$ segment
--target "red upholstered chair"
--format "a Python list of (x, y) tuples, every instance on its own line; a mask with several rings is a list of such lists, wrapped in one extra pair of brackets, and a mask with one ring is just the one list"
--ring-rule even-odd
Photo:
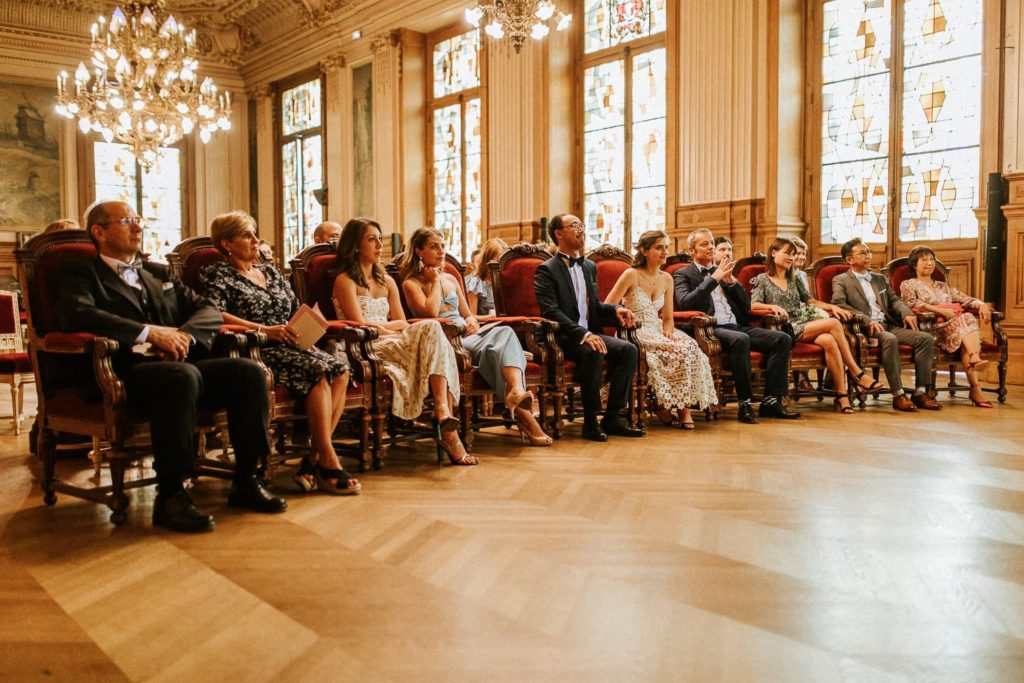
[[(644, 429), (646, 419), (648, 390), (648, 371), (645, 350), (636, 338), (634, 329), (618, 329), (609, 327), (605, 329), (605, 334), (613, 334), (631, 342), (638, 347), (638, 362), (629, 404), (629, 422)], [(632, 263), (632, 257), (626, 252), (605, 243), (587, 254), (587, 258), (593, 261), (597, 268), (597, 277), (598, 299), (604, 301), (622, 274)]]
[[(117, 341), (87, 333), (59, 331), (54, 315), (60, 277), (68, 263), (95, 258), (96, 250), (84, 230), (64, 230), (36, 237), (16, 252), (20, 280), (26, 291), (29, 328), (29, 347), (38, 389), (38, 452), (43, 462), (42, 487), (46, 504), (54, 505), (58, 491), (80, 498), (106, 504), (111, 510), (111, 522), (124, 523), (129, 500), (125, 490), (156, 483), (156, 476), (145, 476), (125, 483), (126, 465), (150, 453), (148, 423), (127, 404), (124, 383), (114, 371), (112, 359), (118, 348)], [(55, 479), (56, 431), (79, 435), (109, 444), (103, 455), (110, 461), (110, 484), (83, 486)], [(223, 412), (201, 411), (199, 417), (201, 429), (211, 429), (226, 422)], [(226, 477), (231, 476), (224, 465), (214, 466), (200, 461), (197, 473)], [(238, 335), (222, 334), (220, 344), (240, 346), (245, 342)]]
[(20, 434), (24, 405), (24, 384), (35, 382), (29, 355), (26, 350), (22, 336), (22, 327), (16, 293), (0, 290), (0, 382), (10, 385), (14, 428), (16, 435)]
[[(1005, 402), (1007, 393), (1006, 384), (1006, 377), (1008, 354), (1008, 339), (1000, 324), (1005, 314), (992, 310), (991, 315), (992, 341), (982, 340), (981, 355), (983, 359), (997, 364), (998, 384), (995, 388), (982, 386), (985, 391), (997, 393), (999, 402)], [(946, 389), (952, 397), (958, 390), (967, 390), (967, 386), (956, 383), (956, 370), (960, 363), (960, 356), (958, 352), (951, 353), (944, 351), (936, 343), (935, 348), (936, 362), (934, 367), (945, 364), (948, 368), (949, 380)], [(890, 261), (882, 271), (889, 279), (890, 285), (896, 294), (900, 296), (900, 286), (904, 280), (916, 276), (911, 272), (906, 256)], [(922, 311), (916, 311), (920, 318), (920, 328), (932, 332), (936, 323), (941, 321), (936, 319), (933, 313)], [(937, 260), (933, 278), (940, 281), (948, 281), (948, 268)], [(933, 368), (933, 386), (935, 385), (937, 374)]]

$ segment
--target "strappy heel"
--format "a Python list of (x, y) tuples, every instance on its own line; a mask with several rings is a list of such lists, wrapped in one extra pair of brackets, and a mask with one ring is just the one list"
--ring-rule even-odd
[[(356, 495), (362, 490), (362, 484), (358, 482), (350, 486), (349, 481), (354, 478), (343, 469), (332, 469), (316, 464), (314, 467), (314, 475), (317, 487), (319, 491), (333, 495)], [(331, 483), (332, 478), (336, 483)], [(344, 486), (340, 485), (344, 482)]]
[(526, 410), (532, 410), (534, 402), (534, 397), (531, 391), (525, 391), (513, 394), (511, 393), (506, 396), (505, 403), (507, 408), (512, 412), (517, 408), (522, 408)]
[(536, 447), (550, 447), (553, 443), (553, 439), (541, 430), (541, 436), (536, 436), (528, 431), (532, 421), (534, 425), (538, 424), (532, 419), (532, 413), (520, 406), (513, 412), (515, 424), (519, 430), (522, 441)]
[[(850, 402), (850, 398), (846, 395), (835, 397), (834, 402), (834, 411), (844, 414), (854, 414), (855, 412)], [(840, 403), (845, 400), (847, 405)]]
[(457, 446), (461, 447), (462, 453), (460, 457), (455, 447), (444, 441), (440, 430), (435, 432), (435, 439), (438, 449), (438, 464), (441, 465), (441, 453), (446, 454), (451, 464), (458, 466), (473, 466), (479, 464), (479, 460), (474, 456), (466, 452), (460, 439)]
[(308, 458), (303, 457), (298, 469), (292, 478), (302, 492), (307, 493), (317, 490), (316, 471), (317, 463), (310, 462)]
[(860, 381), (866, 374), (866, 370), (862, 370), (858, 375), (854, 376), (848, 372), (847, 374), (851, 381), (853, 389), (857, 394), (859, 399), (863, 399), (867, 395), (872, 395), (883, 389), (884, 385), (879, 381), (872, 378), (871, 384), (867, 386), (863, 386)]

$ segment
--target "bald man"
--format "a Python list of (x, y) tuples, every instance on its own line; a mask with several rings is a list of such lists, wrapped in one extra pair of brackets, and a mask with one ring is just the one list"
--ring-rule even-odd
[(342, 226), (337, 222), (326, 221), (319, 224), (315, 229), (313, 233), (313, 243), (316, 244), (332, 242), (336, 242), (342, 231)]

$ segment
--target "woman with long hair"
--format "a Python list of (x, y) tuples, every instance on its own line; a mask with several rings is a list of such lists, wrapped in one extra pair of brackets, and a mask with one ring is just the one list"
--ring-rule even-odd
[(479, 317), (493, 315), (495, 311), (495, 306), (491, 276), (486, 264), (498, 259), (509, 247), (507, 243), (499, 238), (492, 238), (485, 243), (474, 258), (473, 265), (473, 272), (467, 276), (465, 281), (467, 302), (470, 313)]
[(852, 313), (838, 306), (812, 298), (802, 280), (795, 276), (794, 269), (797, 247), (790, 238), (776, 237), (768, 248), (767, 271), (751, 279), (751, 310), (756, 313), (771, 313), (786, 319), (792, 327), (794, 340), (814, 343), (823, 349), (827, 366), (835, 384), (837, 395), (834, 406), (837, 412), (850, 414), (854, 412), (848, 394), (847, 374), (851, 376), (858, 390), (869, 392), (881, 388), (879, 383), (871, 381), (866, 385), (861, 382), (867, 378), (855, 359), (844, 332), (842, 321), (852, 318)]
[(385, 371), (392, 380), (393, 394), (391, 413), (400, 418), (410, 420), (421, 416), (427, 396), (433, 397), (436, 440), (453, 465), (477, 465), (477, 458), (467, 453), (458, 435), (459, 422), (453, 415), (453, 407), (458, 402), (460, 389), (457, 362), (454, 351), (437, 320), (426, 320), (410, 325), (404, 315), (397, 285), (380, 264), (383, 247), (381, 226), (371, 219), (353, 218), (346, 223), (338, 240), (335, 265), (336, 273), (332, 293), (334, 307), (341, 317), (377, 328), (380, 336), (371, 346), (383, 363)]
[(200, 272), (206, 296), (220, 308), (225, 322), (250, 328), (267, 334), (270, 343), (260, 349), (261, 358), (273, 372), (276, 383), (287, 388), (298, 399), (304, 401), (313, 449), (309, 457), (304, 459), (294, 480), (305, 491), (316, 490), (339, 495), (358, 493), (362, 485), (343, 470), (332, 442), (332, 436), (344, 409), (349, 377), (347, 361), (315, 348), (301, 349), (295, 346), (296, 334), (287, 324), (300, 305), (284, 277), (273, 265), (261, 262), (256, 222), (248, 213), (235, 211), (214, 218), (211, 224), (211, 238), (216, 248), (226, 257), (226, 261), (208, 264)]
[(676, 424), (687, 431), (695, 428), (690, 409), (694, 404), (702, 410), (718, 402), (709, 360), (694, 340), (674, 326), (673, 308), (674, 288), (672, 276), (660, 269), (669, 256), (669, 238), (663, 231), (653, 230), (642, 234), (637, 244), (632, 267), (624, 271), (606, 298), (606, 303), (622, 303), (631, 310), (640, 324), (636, 332), (638, 340), (645, 350), (648, 364), (648, 380), (658, 401), (657, 417), (666, 425)]
[(509, 327), (501, 325), (493, 326), (481, 333), (479, 320), (470, 310), (461, 288), (453, 275), (444, 272), (445, 248), (442, 232), (432, 228), (420, 228), (411, 236), (407, 250), (399, 265), (399, 272), (406, 301), (413, 314), (424, 317), (449, 319), (464, 325), (466, 329), (462, 344), (471, 355), (474, 366), (510, 411), (523, 439), (533, 446), (551, 446), (552, 440), (540, 427), (533, 414), (534, 396), (525, 387), (526, 358), (515, 332)]

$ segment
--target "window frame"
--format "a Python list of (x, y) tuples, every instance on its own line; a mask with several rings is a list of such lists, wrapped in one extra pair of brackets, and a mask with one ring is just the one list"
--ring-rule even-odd
[[(984, 169), (990, 158), (986, 137), (986, 128), (998, 124), (987, 104), (990, 98), (989, 91), (994, 83), (988, 68), (986, 52), (990, 44), (991, 22), (1000, 23), (991, 13), (991, 3), (987, 0), (979, 0), (982, 12), (981, 86), (979, 90), (980, 120), (978, 182), (978, 203), (973, 209), (979, 220), (977, 237), (962, 237), (939, 240), (901, 240), (899, 233), (899, 221), (902, 207), (903, 101), (904, 46), (903, 41), (904, 12), (902, 0), (892, 0), (889, 99), (889, 138), (886, 221), (887, 225), (885, 240), (864, 240), (876, 253), (883, 252), (887, 261), (909, 252), (914, 246), (925, 244), (948, 253), (963, 254), (976, 251), (984, 238), (986, 198)], [(826, 244), (821, 241), (822, 205), (821, 164), (822, 146), (821, 136), (823, 109), (822, 101), (823, 77), (822, 66), (823, 48), (822, 41), (824, 14), (822, 7), (827, 0), (819, 0), (809, 4), (805, 17), (806, 35), (815, 37), (807, 43), (806, 62), (805, 100), (808, 112), (805, 122), (804, 142), (807, 153), (804, 166), (807, 192), (803, 201), (807, 227), (806, 239), (815, 259), (840, 253), (841, 244)]]
[[(290, 260), (285, 253), (285, 230), (283, 210), (283, 145), (311, 134), (318, 134), (321, 138), (321, 168), (323, 172), (322, 187), (326, 187), (327, 159), (326, 94), (326, 75), (316, 66), (273, 83), (273, 114), (272, 121), (275, 145), (274, 154), (274, 168), (275, 188), (274, 197), (275, 211), (274, 234), (275, 259), (283, 270), (288, 270)], [(287, 135), (283, 134), (283, 116), (281, 108), (283, 92), (318, 79), (320, 83), (320, 126)], [(309, 233), (316, 225), (305, 227), (305, 233), (302, 237), (309, 239)], [(321, 222), (326, 219), (326, 207), (321, 206), (322, 213)]]
[[(467, 103), (474, 98), (480, 99), (480, 139), (481, 161), (480, 174), (481, 212), (479, 225), (481, 242), (486, 242), (488, 238), (488, 167), (487, 82), (487, 47), (489, 39), (481, 28), (466, 28), (468, 24), (464, 20), (454, 24), (429, 34), (425, 42), (425, 123), (426, 195), (427, 218), (426, 225), (439, 229), (435, 224), (435, 191), (436, 185), (434, 151), (434, 111), (458, 104), (460, 108), (460, 129), (462, 136), (460, 148), (460, 166), (462, 173), (460, 204), (462, 216), (461, 239), (462, 257), (449, 245), (445, 248), (464, 264), (468, 264), (473, 250), (479, 245), (466, 244), (466, 165), (465, 124)], [(433, 50), (437, 44), (456, 36), (468, 33), (476, 29), (480, 35), (480, 50), (478, 54), (479, 85), (439, 97), (434, 96)]]
[(575, 185), (574, 211), (586, 224), (585, 207), (585, 133), (584, 86), (586, 69), (623, 59), (625, 96), (624, 115), (624, 147), (625, 151), (623, 185), (625, 204), (622, 249), (631, 253), (637, 235), (633, 235), (632, 214), (632, 146), (633, 142), (632, 81), (632, 64), (637, 55), (661, 48), (665, 50), (666, 81), (665, 86), (665, 232), (673, 239), (676, 222), (676, 181), (679, 155), (677, 131), (679, 108), (678, 84), (679, 72), (677, 41), (678, 29), (677, 2), (666, 2), (666, 22), (664, 31), (589, 53), (585, 52), (584, 16), (586, 0), (576, 0), (573, 6), (574, 22), (577, 33), (575, 55), (574, 93), (576, 105), (576, 149), (575, 162), (578, 173)]

